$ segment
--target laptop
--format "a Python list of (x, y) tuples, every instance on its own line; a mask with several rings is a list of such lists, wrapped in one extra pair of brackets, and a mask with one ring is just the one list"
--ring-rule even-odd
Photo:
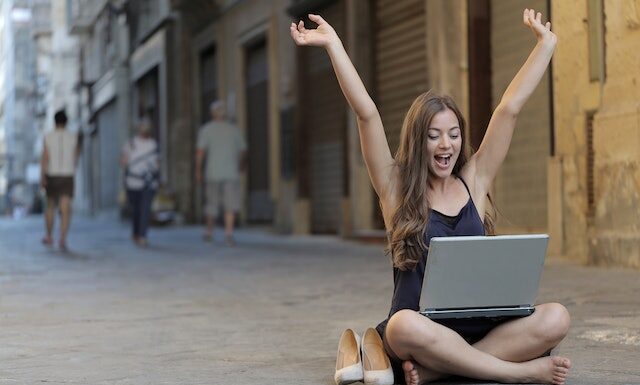
[(451, 237), (433, 237), (430, 242), (420, 301), (420, 313), (432, 319), (491, 317), (522, 317), (532, 314), (545, 259), (548, 241), (548, 234), (533, 234), (527, 235), (475, 236)]

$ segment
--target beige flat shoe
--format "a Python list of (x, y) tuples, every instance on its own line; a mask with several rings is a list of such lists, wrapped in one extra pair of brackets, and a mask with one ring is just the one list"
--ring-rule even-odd
[(363, 380), (363, 371), (362, 362), (360, 356), (360, 338), (358, 334), (351, 329), (346, 329), (342, 334), (339, 342), (334, 379), (337, 385), (344, 385)]
[(364, 383), (368, 385), (394, 385), (394, 377), (393, 370), (382, 341), (377, 331), (372, 328), (368, 328), (363, 335), (362, 344), (362, 354)]

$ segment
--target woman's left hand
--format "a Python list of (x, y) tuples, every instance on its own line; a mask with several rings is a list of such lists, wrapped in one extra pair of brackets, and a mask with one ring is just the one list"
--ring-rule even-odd
[(551, 30), (551, 24), (548, 20), (546, 24), (542, 24), (542, 14), (539, 12), (536, 13), (534, 9), (525, 9), (523, 15), (523, 20), (524, 24), (530, 28), (533, 32), (539, 42), (546, 42), (551, 43), (555, 45), (557, 41), (557, 37)]
[(309, 19), (318, 25), (318, 27), (314, 29), (306, 29), (302, 20), (301, 19), (297, 25), (295, 23), (291, 23), (290, 28), (291, 35), (296, 44), (300, 46), (316, 46), (326, 48), (333, 44), (341, 42), (333, 27), (320, 16), (313, 14), (308, 14)]

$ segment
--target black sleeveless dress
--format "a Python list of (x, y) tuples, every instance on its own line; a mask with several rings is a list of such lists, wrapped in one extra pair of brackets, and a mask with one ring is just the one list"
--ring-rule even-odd
[[(428, 245), (431, 238), (438, 236), (478, 236), (485, 235), (484, 226), (473, 201), (468, 187), (465, 181), (458, 177), (463, 183), (469, 194), (469, 198), (466, 204), (456, 216), (449, 216), (434, 210), (430, 210), (426, 234), (425, 244)], [(387, 319), (381, 322), (376, 328), (383, 341), (387, 323), (390, 317), (400, 310), (407, 309), (418, 311), (428, 249), (422, 255), (420, 260), (415, 269), (411, 271), (403, 271), (397, 268), (393, 267), (394, 287), (391, 308)], [(450, 320), (440, 320), (436, 321), (452, 329), (457, 332), (470, 343), (478, 341), (492, 329), (505, 320), (499, 319), (454, 319)], [(401, 363), (397, 358), (390, 354), (397, 382), (404, 379)]]

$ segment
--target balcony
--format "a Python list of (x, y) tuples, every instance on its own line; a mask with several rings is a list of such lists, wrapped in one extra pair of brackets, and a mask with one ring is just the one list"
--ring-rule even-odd
[(96, 17), (109, 0), (67, 0), (68, 27), (71, 34), (80, 34), (87, 33), (92, 27)]

